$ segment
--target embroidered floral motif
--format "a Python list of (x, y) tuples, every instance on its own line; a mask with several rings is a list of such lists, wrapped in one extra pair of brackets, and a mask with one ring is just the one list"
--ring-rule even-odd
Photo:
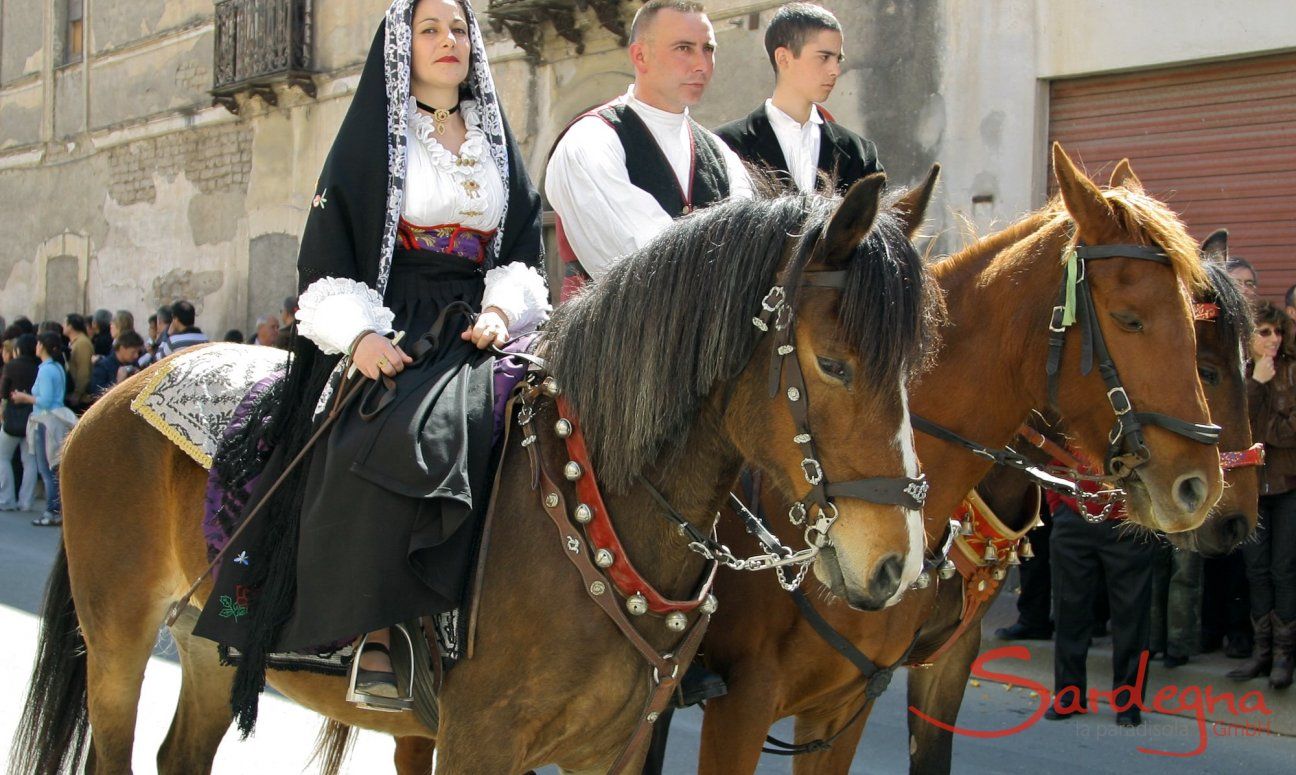
[(244, 565), (245, 567), (250, 565), (250, 561), (247, 551), (242, 551), (233, 560), (234, 563)]
[[(219, 598), (221, 609), (218, 615), (223, 618), (232, 618), (236, 622), (242, 617), (249, 614), (246, 591), (243, 591), (241, 595), (236, 592), (236, 597), (232, 599), (229, 595), (224, 595)], [(241, 586), (235, 590), (244, 590)]]
[(327, 206), (327, 201), (326, 197), (327, 189), (325, 189), (315, 196), (313, 200), (312, 206), (323, 209)]

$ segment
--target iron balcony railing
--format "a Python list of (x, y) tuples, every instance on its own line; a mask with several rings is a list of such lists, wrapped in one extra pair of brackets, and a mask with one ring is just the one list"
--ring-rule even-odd
[(312, 31), (311, 26), (312, 0), (216, 0), (215, 7), (214, 85), (211, 92), (215, 103), (238, 113), (237, 95), (241, 93), (259, 96), (271, 104), (277, 104), (274, 88), (276, 84), (297, 86), (314, 98), (315, 90), (311, 76)]

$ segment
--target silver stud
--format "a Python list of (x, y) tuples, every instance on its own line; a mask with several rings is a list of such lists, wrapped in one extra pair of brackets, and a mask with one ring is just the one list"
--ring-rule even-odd
[(971, 519), (960, 523), (958, 534), (961, 536), (966, 537), (974, 535), (975, 531)]
[(627, 610), (631, 615), (638, 616), (645, 614), (648, 610), (648, 602), (642, 594), (636, 593), (627, 598), (625, 605)]
[(1029, 539), (1023, 538), (1020, 543), (1020, 547), (1019, 554), (1022, 559), (1033, 559), (1035, 555), (1033, 551), (1033, 547)]
[(911, 586), (916, 589), (926, 589), (930, 584), (930, 577), (928, 573), (924, 571), (925, 572), (920, 573)]
[(561, 438), (567, 438), (572, 433), (572, 425), (567, 419), (563, 418), (556, 421), (555, 426), (555, 433)]
[(794, 436), (793, 441), (798, 444), (806, 444), (811, 441), (811, 437), (809, 433), (802, 433)]
[(659, 716), (659, 712), (650, 712), (646, 717), (646, 721), (651, 724), (658, 720)]
[(681, 632), (687, 629), (688, 623), (687, 617), (681, 612), (676, 611), (669, 614), (665, 620), (665, 625), (667, 629), (676, 632)]
[(752, 320), (752, 324), (759, 330), (762, 332), (768, 332), (768, 326), (763, 320), (758, 317), (754, 317)]
[(595, 564), (601, 568), (607, 568), (613, 565), (615, 560), (613, 552), (605, 548), (599, 548), (595, 554)]
[(790, 354), (794, 351), (794, 347), (791, 345), (782, 345), (777, 348), (777, 354), (781, 356), (785, 356)]
[(995, 547), (993, 543), (987, 542), (983, 557), (984, 561), (989, 562), (995, 562), (999, 558)]
[(592, 595), (599, 596), (605, 593), (607, 588), (606, 583), (600, 580), (593, 581), (589, 588)]
[(547, 377), (542, 383), (541, 388), (545, 394), (551, 397), (557, 397), (561, 391), (555, 377)]
[(947, 559), (939, 566), (939, 577), (944, 580), (947, 580), (953, 577), (957, 572), (957, 565), (951, 560)]
[(544, 503), (547, 508), (556, 508), (559, 504), (559, 497), (557, 493), (548, 493), (544, 499)]
[(1003, 581), (1007, 574), (1007, 570), (1002, 567), (996, 567), (992, 574), (993, 578), (997, 581)]
[(699, 610), (704, 614), (710, 615), (715, 613), (718, 608), (718, 600), (714, 595), (708, 594), (704, 599), (700, 606)]
[(575, 508), (574, 516), (577, 522), (583, 524), (587, 524), (592, 521), (594, 514), (592, 508), (586, 504), (582, 503)]
[(799, 400), (801, 396), (799, 389), (795, 387), (789, 387), (787, 390), (787, 396), (789, 400), (795, 402)]
[(983, 578), (977, 583), (977, 591), (984, 591), (987, 587), (987, 583)]
[(564, 465), (563, 473), (566, 479), (573, 481), (579, 480), (583, 473), (581, 466), (576, 461), (570, 461)]

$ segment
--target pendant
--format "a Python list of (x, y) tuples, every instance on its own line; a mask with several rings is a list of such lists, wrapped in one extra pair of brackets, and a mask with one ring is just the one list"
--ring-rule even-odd
[(435, 129), (438, 135), (444, 134), (446, 127), (446, 123), (451, 115), (450, 111), (443, 109), (436, 109), (433, 114)]

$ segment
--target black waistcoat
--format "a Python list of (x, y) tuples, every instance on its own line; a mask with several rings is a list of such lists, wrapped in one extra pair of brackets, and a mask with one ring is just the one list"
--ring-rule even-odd
[(690, 193), (681, 191), (677, 178), (670, 163), (643, 121), (627, 104), (621, 103), (600, 108), (594, 112), (614, 129), (625, 151), (627, 172), (631, 183), (652, 195), (668, 215), (675, 218), (727, 198), (730, 190), (727, 169), (719, 147), (713, 138), (690, 117), (686, 117), (693, 149)]

